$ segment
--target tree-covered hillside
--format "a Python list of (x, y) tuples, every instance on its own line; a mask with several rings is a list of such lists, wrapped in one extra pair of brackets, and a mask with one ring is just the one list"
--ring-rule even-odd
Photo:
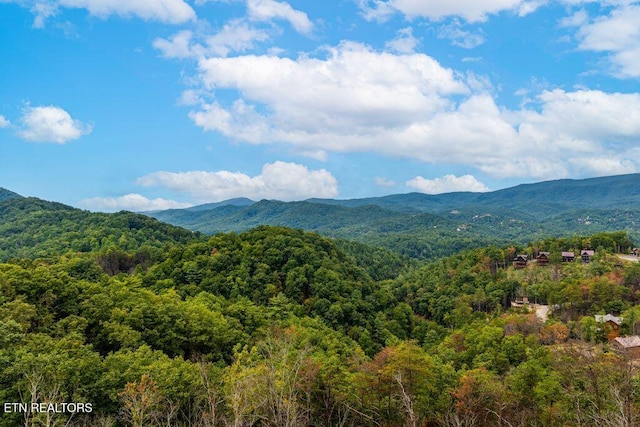
[[(539, 241), (527, 246), (479, 248), (421, 265), (385, 251), (300, 230), (263, 226), (246, 232), (219, 234), (205, 239), (130, 213), (92, 215), (60, 205), (26, 199), (0, 217), (2, 227), (23, 217), (25, 226), (12, 229), (11, 238), (38, 243), (28, 257), (0, 263), (0, 399), (4, 402), (91, 403), (92, 412), (2, 412), (0, 426), (35, 425), (102, 426), (440, 426), (463, 425), (597, 426), (618, 424), (623, 415), (627, 426), (640, 421), (640, 381), (625, 356), (613, 351), (592, 315), (607, 312), (624, 317), (621, 333), (640, 331), (640, 311), (637, 307), (640, 264), (624, 262), (613, 253), (633, 246), (625, 232)], [(588, 245), (598, 249), (590, 264), (561, 263), (554, 254), (550, 265), (515, 270), (509, 263), (518, 252), (532, 257), (541, 251), (577, 250)], [(515, 296), (526, 295), (556, 307), (546, 323), (524, 309), (510, 309)], [(104, 235), (109, 246), (81, 247), (71, 233), (75, 219), (80, 235)], [(162, 248), (131, 270), (119, 263), (134, 260), (142, 248)]]
[(235, 202), (150, 213), (153, 217), (179, 226), (209, 234), (232, 231), (243, 231), (263, 224), (284, 226), (315, 231), (329, 237), (346, 239), (383, 247), (404, 255), (420, 259), (431, 259), (454, 254), (463, 249), (491, 245), (523, 244), (546, 237), (583, 235), (609, 231), (625, 231), (635, 239), (640, 239), (640, 188), (637, 184), (639, 174), (581, 180), (563, 180), (529, 184), (487, 193), (452, 193), (433, 196), (415, 193), (374, 198), (347, 200), (324, 200), (314, 199), (304, 202), (263, 201), (244, 206)]
[(6, 199), (23, 197), (16, 193), (0, 187), (0, 202)]
[(110, 249), (122, 251), (147, 250), (163, 248), (167, 244), (185, 243), (198, 238), (193, 232), (163, 223), (144, 215), (127, 212), (112, 214), (92, 213), (67, 206), (59, 203), (49, 202), (34, 198), (10, 198), (0, 202), (0, 261), (16, 257), (36, 258), (63, 254), (67, 252), (87, 252), (106, 251)]

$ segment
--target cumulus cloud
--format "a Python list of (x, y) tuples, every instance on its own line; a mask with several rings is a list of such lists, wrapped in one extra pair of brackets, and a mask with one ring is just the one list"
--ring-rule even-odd
[(49, 142), (61, 144), (77, 139), (84, 135), (91, 133), (92, 126), (81, 122), (72, 118), (70, 114), (62, 108), (54, 106), (40, 106), (36, 107), (26, 107), (20, 120), (21, 124), (21, 130), (17, 133), (21, 138), (35, 142)]
[[(204, 129), (222, 134), (237, 141), (255, 144), (286, 143), (299, 153), (361, 152), (375, 152), (383, 155), (415, 159), (428, 163), (464, 164), (495, 177), (528, 177), (547, 179), (598, 174), (603, 170), (616, 170), (622, 173), (638, 168), (640, 157), (632, 148), (640, 135), (640, 93), (610, 93), (592, 90), (554, 90), (528, 94), (528, 102), (518, 110), (498, 105), (486, 85), (480, 85), (474, 76), (461, 74), (442, 66), (431, 57), (420, 53), (402, 54), (379, 52), (361, 44), (346, 42), (328, 49), (324, 57), (301, 56), (293, 59), (267, 55), (247, 55), (228, 58), (202, 58), (199, 62), (199, 105), (189, 113), (193, 122)], [(612, 151), (620, 154), (621, 162), (604, 166), (588, 159), (611, 156)], [(227, 103), (215, 96), (218, 90), (235, 91), (238, 98)]]
[(57, 15), (61, 8), (85, 9), (92, 15), (104, 18), (114, 15), (125, 17), (137, 17), (147, 20), (153, 20), (168, 23), (177, 24), (196, 19), (195, 11), (183, 0), (129, 0), (125, 1), (119, 0), (34, 0), (30, 1), (18, 0), (3, 0), (7, 2), (12, 2), (29, 8), (35, 16), (33, 26), (37, 28), (43, 28), (50, 17)]
[(375, 180), (376, 185), (380, 186), (381, 187), (392, 187), (398, 184), (394, 181), (384, 177), (376, 177)]
[(445, 17), (460, 17), (469, 22), (478, 22), (485, 21), (489, 15), (507, 11), (514, 12), (521, 16), (531, 13), (547, 1), (541, 0), (459, 0), (455, 1), (445, 0), (359, 0), (358, 4), (365, 18), (371, 20), (383, 20), (387, 18), (394, 12), (399, 12), (409, 19), (421, 17), (433, 20), (439, 20)]
[(139, 194), (135, 194), (131, 193), (123, 196), (111, 198), (102, 198), (98, 197), (94, 198), (84, 199), (79, 202), (79, 205), (87, 209), (95, 211), (114, 212), (112, 211), (127, 210), (137, 212), (157, 210), (175, 209), (186, 208), (192, 206), (192, 204), (179, 202), (162, 198), (149, 199)]
[(226, 56), (235, 52), (243, 52), (255, 48), (257, 43), (269, 40), (269, 34), (265, 31), (253, 27), (244, 20), (238, 19), (227, 23), (215, 34), (198, 38), (192, 31), (184, 30), (175, 34), (168, 39), (158, 38), (153, 42), (153, 46), (161, 52), (162, 56), (169, 58), (181, 58), (200, 57), (205, 55)]
[(2, 115), (0, 115), (0, 128), (5, 128), (9, 126), (10, 126), (11, 122), (7, 119)]
[(250, 19), (258, 21), (269, 21), (275, 19), (282, 19), (288, 21), (293, 27), (297, 31), (304, 34), (309, 34), (313, 29), (313, 24), (309, 19), (306, 13), (294, 9), (288, 2), (280, 2), (273, 0), (248, 0), (247, 3), (248, 14)]
[(147, 20), (155, 20), (174, 24), (183, 23), (195, 19), (196, 15), (193, 9), (184, 0), (156, 0), (152, 1), (144, 0), (59, 0), (59, 5), (70, 8), (80, 8), (88, 10), (90, 14), (101, 17), (107, 17), (111, 15), (117, 15), (125, 17), (135, 16)]
[(192, 45), (193, 32), (189, 30), (183, 30), (173, 35), (168, 39), (158, 38), (153, 41), (153, 47), (160, 51), (162, 55), (167, 58), (186, 58), (194, 56), (198, 56), (204, 53), (204, 48), (200, 45)]
[[(320, 133), (342, 133), (348, 129), (355, 135), (369, 132), (374, 134), (391, 127), (402, 126), (446, 108), (451, 102), (444, 96), (465, 93), (469, 88), (455, 76), (453, 71), (440, 66), (433, 58), (423, 54), (399, 55), (376, 52), (365, 46), (355, 43), (343, 43), (337, 47), (327, 49), (328, 57), (324, 59), (302, 56), (296, 60), (271, 56), (248, 55), (229, 58), (215, 58), (201, 59), (199, 63), (201, 82), (207, 90), (236, 89), (244, 96), (229, 109), (217, 104), (204, 105), (201, 112), (192, 112), (192, 118), (201, 127), (252, 142), (263, 142), (267, 140), (284, 140), (318, 149), (315, 139), (324, 137)], [(265, 106), (272, 112), (267, 118), (254, 107), (255, 103)], [(336, 141), (336, 146), (324, 147), (336, 151), (345, 144), (341, 141)], [(252, 124), (253, 132), (241, 129), (248, 124)], [(343, 151), (350, 151), (352, 147), (345, 146)]]
[(471, 49), (485, 43), (485, 38), (481, 32), (473, 33), (469, 31), (462, 29), (462, 24), (457, 20), (441, 27), (438, 32), (438, 37), (442, 39), (449, 39), (453, 45), (467, 49)]
[(34, 15), (33, 27), (41, 29), (45, 27), (46, 22), (50, 17), (55, 16), (58, 12), (58, 8), (56, 4), (48, 3), (37, 2), (31, 7), (31, 11)]
[(586, 13), (577, 14), (572, 18), (563, 23), (570, 25), (579, 26), (577, 34), (580, 49), (584, 50), (609, 53), (609, 59), (612, 66), (611, 72), (615, 75), (622, 78), (635, 78), (640, 77), (640, 25), (640, 4), (622, 4), (612, 10), (610, 14), (587, 22)]
[(413, 53), (420, 42), (413, 34), (413, 29), (409, 26), (398, 31), (397, 36), (392, 40), (386, 43), (387, 49), (400, 53), (406, 54)]
[(294, 163), (277, 161), (264, 165), (260, 175), (252, 177), (240, 172), (221, 171), (155, 172), (137, 179), (137, 184), (145, 186), (159, 186), (181, 193), (189, 194), (200, 202), (214, 202), (236, 197), (247, 197), (253, 199), (276, 199), (286, 201), (307, 199), (313, 197), (328, 198), (335, 197), (338, 193), (338, 182), (332, 174), (324, 169), (316, 170), (310, 170), (305, 166)]
[(430, 179), (426, 179), (421, 176), (418, 176), (406, 182), (407, 186), (420, 192), (427, 194), (439, 194), (443, 193), (468, 191), (473, 192), (484, 192), (489, 191), (488, 187), (471, 175), (465, 175), (458, 177), (454, 175), (446, 175), (440, 178)]

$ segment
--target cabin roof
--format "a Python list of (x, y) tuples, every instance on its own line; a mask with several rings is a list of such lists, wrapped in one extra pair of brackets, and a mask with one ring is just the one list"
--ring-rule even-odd
[(610, 314), (605, 314), (607, 315), (596, 315), (594, 316), (596, 321), (600, 323), (605, 323), (610, 321), (618, 325), (622, 324), (623, 318), (621, 317), (617, 317)]
[(613, 341), (618, 344), (620, 346), (625, 349), (640, 347), (640, 336), (634, 335), (633, 336), (617, 337)]

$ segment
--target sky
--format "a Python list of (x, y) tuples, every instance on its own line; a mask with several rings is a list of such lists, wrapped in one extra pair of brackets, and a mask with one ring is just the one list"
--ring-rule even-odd
[(640, 172), (640, 1), (623, 0), (165, 0), (0, 0), (0, 186), (23, 195), (53, 200), (92, 211), (151, 210), (183, 207), (235, 198), (299, 200), (310, 198), (361, 198), (417, 191), (430, 194), (458, 191), (491, 191), (524, 183), (566, 178), (575, 179)]

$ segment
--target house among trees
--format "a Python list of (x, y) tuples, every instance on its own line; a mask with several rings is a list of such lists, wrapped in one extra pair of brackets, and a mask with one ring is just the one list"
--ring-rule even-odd
[(596, 322), (603, 325), (605, 333), (609, 341), (613, 340), (618, 337), (623, 318), (614, 316), (610, 314), (604, 315), (594, 315)]
[(582, 263), (586, 264), (590, 262), (591, 258), (594, 256), (595, 252), (594, 250), (583, 250), (582, 249), (581, 254)]
[(640, 254), (640, 249), (638, 248), (633, 248), (632, 251), (632, 255), (637, 256), (639, 256)]
[(562, 262), (573, 262), (575, 259), (575, 253), (573, 252), (563, 251), (562, 254)]
[(513, 267), (517, 269), (526, 268), (528, 259), (527, 255), (521, 254), (516, 256), (513, 262)]
[(528, 296), (516, 296), (514, 301), (511, 302), (511, 306), (515, 308), (526, 306), (529, 304)]
[(640, 358), (640, 336), (634, 335), (633, 336), (617, 337), (611, 342), (611, 346), (618, 352), (623, 355), (630, 358)]
[(539, 266), (545, 266), (549, 264), (550, 257), (550, 253), (548, 252), (540, 252), (538, 256), (536, 258), (538, 267)]

